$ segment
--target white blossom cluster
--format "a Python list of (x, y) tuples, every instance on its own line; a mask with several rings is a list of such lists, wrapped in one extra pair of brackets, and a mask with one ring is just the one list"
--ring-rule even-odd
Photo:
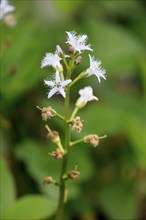
[[(68, 65), (68, 59), (71, 60), (73, 56), (75, 56), (77, 61), (76, 64), (80, 62), (82, 58), (81, 56), (82, 52), (86, 50), (92, 52), (91, 46), (90, 44), (86, 44), (88, 38), (87, 35), (83, 34), (77, 35), (76, 31), (68, 32), (67, 30), (66, 35), (67, 33), (67, 39), (66, 43), (70, 54), (66, 55), (58, 45), (56, 46), (56, 50), (54, 54), (52, 53), (46, 53), (46, 54), (41, 63), (41, 68), (47, 67), (48, 66), (52, 66), (55, 71), (54, 76), (52, 80), (44, 80), (45, 85), (49, 86), (50, 88), (49, 92), (48, 93), (48, 98), (50, 98), (55, 94), (61, 94), (65, 99), (66, 95), (66, 87), (73, 82), (71, 78), (65, 78), (63, 71), (63, 67), (62, 62), (64, 62), (64, 64)], [(101, 81), (101, 78), (106, 79), (105, 73), (106, 73), (104, 69), (101, 68), (101, 61), (97, 60), (96, 61), (93, 55), (92, 57), (89, 53), (89, 63), (90, 63), (89, 67), (85, 70), (83, 75), (84, 77), (88, 77), (92, 75), (96, 76), (99, 82)], [(98, 100), (98, 98), (97, 97), (93, 95), (93, 91), (91, 87), (89, 86), (88, 86), (83, 89), (82, 88), (79, 92), (80, 97), (77, 102), (77, 105), (85, 104), (89, 101), (94, 100)]]

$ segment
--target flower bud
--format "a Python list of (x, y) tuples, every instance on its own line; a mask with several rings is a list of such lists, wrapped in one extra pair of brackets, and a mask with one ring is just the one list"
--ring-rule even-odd
[(80, 175), (80, 172), (75, 170), (71, 171), (69, 173), (69, 178), (73, 179), (76, 180), (74, 179), (79, 179)]
[(58, 160), (62, 158), (63, 158), (63, 154), (61, 150), (59, 149), (61, 148), (56, 148), (56, 150), (51, 152), (51, 154), (49, 151), (49, 155), (51, 155), (54, 160)]
[(92, 134), (85, 136), (83, 139), (84, 143), (88, 143), (92, 145), (94, 146), (92, 147), (96, 147), (99, 143), (99, 139), (98, 135), (94, 134)]
[(68, 50), (69, 52), (73, 54), (74, 52), (74, 48), (70, 46), (69, 45)]
[(56, 52), (59, 56), (63, 57), (61, 56), (64, 56), (63, 50), (62, 49), (58, 44), (56, 47)]
[(76, 66), (77, 65), (80, 64), (82, 60), (82, 56), (78, 56), (75, 61)]
[(54, 182), (53, 178), (50, 176), (46, 176), (43, 180), (43, 184), (46, 185), (47, 185)]
[(76, 130), (76, 131), (80, 133), (83, 127), (83, 119), (82, 121), (78, 115), (77, 117), (73, 118), (72, 122), (71, 120), (72, 126), (72, 128)]

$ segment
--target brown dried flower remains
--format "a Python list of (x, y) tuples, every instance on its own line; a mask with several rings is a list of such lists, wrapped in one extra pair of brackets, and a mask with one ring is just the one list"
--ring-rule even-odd
[(46, 176), (43, 180), (43, 184), (46, 185), (51, 184), (49, 183), (53, 183), (54, 180), (53, 179), (51, 176)]
[(72, 179), (79, 179), (80, 175), (80, 172), (75, 170), (71, 171), (70, 170), (69, 177)]
[(81, 117), (78, 116), (74, 118), (73, 117), (72, 124), (72, 128), (76, 130), (76, 131), (80, 133), (83, 127), (83, 123), (84, 121), (79, 118)]
[(54, 160), (58, 160), (62, 158), (63, 158), (63, 154), (59, 148), (56, 148), (56, 150), (51, 152), (51, 154), (49, 151), (49, 155), (51, 155)]
[(56, 111), (50, 106), (46, 108), (45, 106), (42, 110), (42, 115), (41, 113), (42, 119), (46, 121), (47, 119), (55, 116), (56, 115)]
[(84, 141), (85, 143), (89, 143), (90, 144), (94, 146), (92, 147), (96, 147), (99, 143), (99, 139), (98, 135), (94, 134), (89, 134), (91, 135), (88, 135), (84, 137)]

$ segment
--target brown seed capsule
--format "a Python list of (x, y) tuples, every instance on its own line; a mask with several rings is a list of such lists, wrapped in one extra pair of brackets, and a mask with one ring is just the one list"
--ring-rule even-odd
[(80, 172), (75, 170), (71, 171), (70, 170), (69, 176), (70, 178), (76, 180), (74, 179), (79, 179), (80, 175)]
[(53, 178), (50, 176), (46, 176), (43, 180), (43, 184), (46, 185), (47, 185), (54, 182)]
[(58, 160), (62, 158), (63, 158), (63, 154), (59, 148), (56, 148), (56, 150), (51, 152), (51, 154), (49, 151), (49, 155), (51, 155), (54, 160)]
[(83, 140), (84, 140), (84, 143), (88, 143), (92, 145), (94, 146), (92, 147), (96, 147), (99, 143), (99, 139), (98, 135), (94, 134), (90, 134), (90, 135), (85, 136)]
[(79, 118), (81, 117), (78, 116), (74, 118), (73, 119), (71, 123), (72, 123), (72, 128), (76, 130), (76, 131), (80, 133), (83, 127), (83, 123), (84, 121)]

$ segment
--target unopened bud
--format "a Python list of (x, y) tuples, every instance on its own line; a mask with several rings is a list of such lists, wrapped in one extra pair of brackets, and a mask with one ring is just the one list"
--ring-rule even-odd
[(83, 119), (82, 121), (78, 115), (77, 117), (73, 118), (72, 122), (71, 120), (72, 126), (72, 128), (76, 130), (76, 131), (80, 133), (83, 127)]
[(77, 65), (80, 64), (82, 60), (82, 56), (78, 56), (75, 61), (76, 66)]
[(58, 44), (56, 47), (56, 52), (59, 56), (63, 57), (61, 56), (64, 56), (63, 50), (62, 49)]
[(58, 147), (56, 150), (51, 152), (51, 154), (49, 151), (49, 155), (51, 155), (54, 160), (58, 160), (62, 158), (63, 158), (63, 153), (62, 152)]
[(69, 172), (69, 176), (70, 178), (76, 180), (74, 179), (79, 179), (80, 175), (80, 172), (75, 170)]
[(70, 53), (74, 53), (74, 48), (70, 46), (69, 45), (68, 50)]
[(53, 178), (50, 176), (48, 176), (43, 179), (43, 184), (46, 185), (47, 185), (54, 182)]
[(85, 136), (83, 139), (84, 143), (88, 143), (92, 145), (94, 146), (92, 147), (96, 147), (99, 143), (99, 139), (98, 135), (94, 134), (92, 134)]

